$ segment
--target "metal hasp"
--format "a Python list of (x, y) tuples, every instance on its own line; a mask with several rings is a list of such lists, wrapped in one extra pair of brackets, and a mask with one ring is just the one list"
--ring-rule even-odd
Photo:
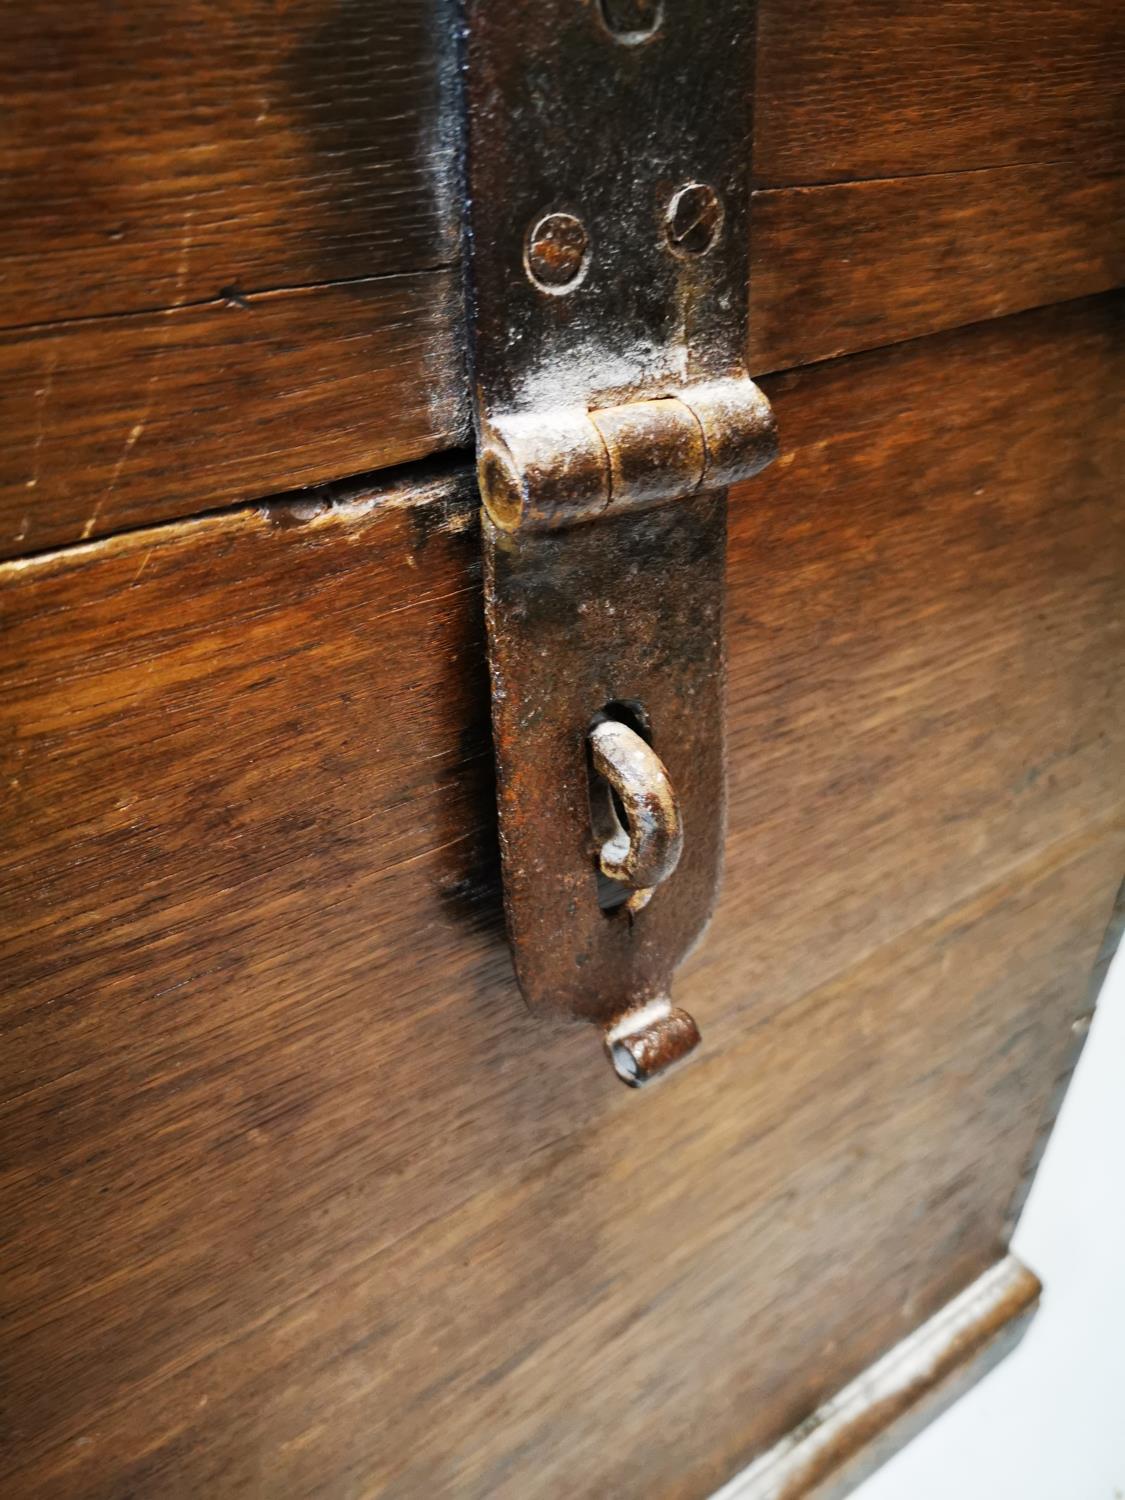
[(777, 453), (771, 409), (745, 372), (754, 5), (743, 0), (466, 0), (463, 56), (467, 113), (467, 242), (487, 616), (507, 923), (520, 985), (534, 1011), (600, 1025), (618, 1076), (637, 1086), (689, 1053), (700, 1038), (694, 1021), (670, 1001), (672, 973), (708, 923), (720, 874), (724, 825), (724, 587), (727, 487), (760, 471)]

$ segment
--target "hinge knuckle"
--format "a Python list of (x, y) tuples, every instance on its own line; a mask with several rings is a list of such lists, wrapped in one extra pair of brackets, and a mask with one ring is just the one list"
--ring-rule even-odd
[(778, 444), (776, 424), (768, 398), (748, 376), (691, 386), (680, 397), (693, 413), (703, 433), (707, 454), (707, 466), (702, 487), (709, 489), (725, 488), (755, 476), (777, 458)]
[(492, 521), (503, 530), (550, 529), (687, 497), (699, 491), (726, 488), (759, 472), (777, 455), (776, 428), (768, 399), (747, 375), (690, 386), (679, 392), (586, 411), (579, 408), (560, 408), (495, 418), (480, 463), (480, 490)]
[(641, 400), (593, 412), (591, 418), (605, 444), (610, 466), (610, 505), (612, 509), (637, 508), (695, 493), (702, 481), (705, 465), (705, 450), (702, 431), (690, 409), (674, 397), (651, 400)]
[(484, 445), (478, 470), (483, 501), (493, 522), (503, 531), (546, 529), (592, 518), (605, 509), (610, 497), (609, 459), (601, 435), (584, 410), (562, 408), (546, 412), (522, 413), (493, 421)]

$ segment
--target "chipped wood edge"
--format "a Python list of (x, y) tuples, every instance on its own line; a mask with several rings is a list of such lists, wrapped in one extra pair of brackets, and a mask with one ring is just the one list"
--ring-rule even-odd
[(712, 1497), (718, 1500), (840, 1500), (1017, 1346), (1037, 1307), (1041, 1288), (1038, 1279), (1013, 1255), (1006, 1256)]
[(1071, 1022), (1069, 1044), (1038, 1124), (1035, 1139), (1025, 1163), (1019, 1183), (1010, 1203), (1003, 1236), (1009, 1242), (1025, 1205), (1075, 1071), (1082, 1055), (1101, 991), (1111, 964), (1121, 946), (1125, 928), (1125, 878), (1116, 895), (1099, 951), (1090, 974), (1083, 1007)]
[(336, 525), (353, 525), (375, 511), (415, 510), (443, 504), (450, 514), (441, 529), (454, 533), (466, 530), (477, 524), (479, 506), (474, 475), (463, 450), (455, 449), (433, 457), (240, 502), (179, 517), (168, 517), (17, 556), (0, 556), (0, 591), (22, 578), (73, 569), (132, 552), (190, 542), (217, 531), (232, 536), (241, 531), (304, 526), (309, 533)]

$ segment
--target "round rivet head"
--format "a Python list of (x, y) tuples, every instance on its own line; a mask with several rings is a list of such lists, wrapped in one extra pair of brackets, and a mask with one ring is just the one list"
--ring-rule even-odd
[(671, 198), (666, 215), (666, 230), (669, 243), (673, 250), (682, 255), (703, 255), (715, 244), (722, 223), (723, 213), (721, 200), (713, 188), (704, 183), (690, 183), (678, 189)]
[(567, 212), (554, 212), (541, 217), (530, 230), (526, 243), (525, 262), (529, 276), (542, 289), (556, 294), (573, 289), (584, 272), (588, 263), (590, 243), (586, 229), (578, 218)]
[(663, 14), (663, 0), (600, 0), (601, 17), (606, 28), (620, 41), (628, 45), (635, 45), (648, 39), (659, 29)]

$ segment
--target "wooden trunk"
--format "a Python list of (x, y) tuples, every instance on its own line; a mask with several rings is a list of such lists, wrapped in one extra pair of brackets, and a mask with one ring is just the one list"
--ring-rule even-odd
[[(721, 906), (679, 985), (707, 1034), (699, 1056), (649, 1091), (623, 1091), (585, 1030), (544, 1028), (518, 996), (503, 930), (461, 280), (455, 15), (446, 0), (196, 0), (176, 6), (29, 0), (0, 16), (5, 215), (0, 224), (0, 663), (2, 1028), (4, 1493), (23, 1500), (661, 1497), (700, 1500), (755, 1459), (753, 1500), (838, 1492), (904, 1423), (1011, 1342), (1039, 1287), (1006, 1253), (1009, 1231), (1089, 1013), (1088, 985), (1125, 860), (1125, 520), (1122, 515), (1122, 35), (1117, 5), (759, 0), (749, 363), (778, 414), (780, 459), (731, 495), (728, 569), (730, 814)], [(878, 1401), (847, 1388), (904, 1340)]]

